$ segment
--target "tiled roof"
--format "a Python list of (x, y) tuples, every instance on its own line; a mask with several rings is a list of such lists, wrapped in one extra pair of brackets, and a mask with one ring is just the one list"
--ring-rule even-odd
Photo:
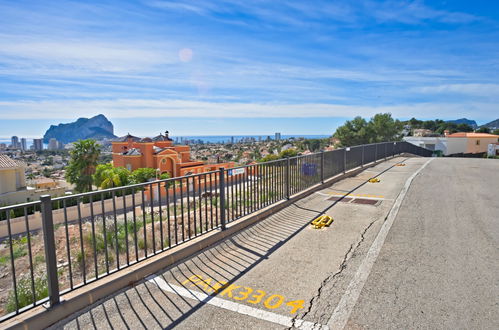
[(167, 136), (163, 135), (164, 134), (159, 134), (159, 135), (152, 138), (153, 141), (172, 141), (172, 139)]
[(457, 132), (459, 133), (454, 133), (447, 136), (447, 137), (452, 138), (460, 138), (464, 137), (471, 138), (499, 138), (499, 135), (490, 134), (486, 133), (480, 133), (462, 132)]
[(155, 154), (157, 154), (166, 149), (163, 148), (160, 148), (156, 146), (154, 146), (153, 149)]
[(141, 140), (141, 138), (128, 134), (126, 136), (120, 137), (114, 140), (116, 142), (126, 142), (129, 140), (127, 139), (132, 139), (132, 141), (136, 142)]
[(0, 155), (0, 168), (7, 168), (22, 167), (27, 165), (24, 162), (11, 159), (11, 158), (5, 155)]
[(132, 156), (141, 155), (140, 151), (138, 149), (134, 148), (133, 148), (129, 150), (123, 154), (127, 156)]

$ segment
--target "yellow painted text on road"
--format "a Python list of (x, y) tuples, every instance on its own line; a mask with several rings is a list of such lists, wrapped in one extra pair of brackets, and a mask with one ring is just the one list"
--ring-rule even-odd
[(249, 287), (234, 284), (230, 284), (224, 281), (219, 281), (209, 278), (204, 278), (200, 275), (193, 275), (182, 282), (183, 286), (190, 284), (191, 287), (196, 287), (201, 289), (207, 293), (214, 294), (219, 293), (221, 297), (226, 297), (238, 301), (245, 301), (252, 304), (261, 304), (268, 309), (277, 309), (285, 303), (285, 305), (291, 307), (290, 312), (292, 314), (296, 313), (299, 309), (304, 309), (304, 300), (299, 300), (287, 301), (284, 296), (276, 294), (268, 295), (264, 290), (255, 290)]

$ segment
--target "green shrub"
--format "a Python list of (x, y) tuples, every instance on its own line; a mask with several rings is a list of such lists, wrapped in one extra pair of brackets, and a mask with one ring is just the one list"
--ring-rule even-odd
[[(104, 239), (103, 235), (101, 234), (102, 230), (101, 228), (96, 228), (95, 237), (95, 249), (97, 253), (99, 253), (104, 252), (105, 248)], [(94, 235), (90, 232), (85, 235), (85, 238), (84, 238), (91, 247), (94, 248)]]
[(0, 265), (4, 265), (8, 263), (10, 261), (10, 257), (8, 256), (0, 256)]
[(36, 266), (37, 265), (45, 262), (45, 256), (40, 254), (39, 255), (35, 255), (34, 260), (34, 266)]
[[(134, 229), (133, 223), (128, 223), (126, 227), (124, 223), (118, 223), (116, 227), (113, 224), (108, 227), (106, 232), (108, 244), (114, 249), (118, 249), (119, 252), (123, 252), (126, 251), (127, 231), (132, 234)], [(137, 223), (137, 230), (140, 228)]]
[(142, 239), (138, 239), (138, 244), (137, 242), (139, 249), (143, 250), (145, 247), (145, 243), (144, 239), (140, 238)]
[[(24, 307), (34, 303), (33, 298), (33, 293), (31, 285), (31, 281), (30, 277), (21, 277), (17, 283), (17, 290), (18, 308)], [(47, 280), (46, 276), (37, 276), (34, 280), (34, 284), (36, 301), (44, 298), (48, 296), (48, 287)], [(6, 309), (8, 313), (16, 311), (16, 300), (14, 290), (9, 293), (7, 300)]]

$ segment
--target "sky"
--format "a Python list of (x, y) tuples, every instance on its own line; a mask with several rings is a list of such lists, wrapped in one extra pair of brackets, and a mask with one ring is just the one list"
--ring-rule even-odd
[(174, 135), (208, 135), (297, 134), (332, 134), (337, 126), (358, 115), (368, 118), (379, 112), (389, 112), (398, 119), (455, 119), (465, 117), (482, 124), (499, 118), (499, 2), (486, 0), (462, 1), (355, 0), (349, 1), (262, 1), (258, 0), (178, 1), (157, 0), (129, 1), (4, 1), (0, 1), (0, 138), (15, 135), (30, 137), (41, 136), (50, 125), (104, 113), (113, 123), (116, 134), (155, 135), (167, 129)]

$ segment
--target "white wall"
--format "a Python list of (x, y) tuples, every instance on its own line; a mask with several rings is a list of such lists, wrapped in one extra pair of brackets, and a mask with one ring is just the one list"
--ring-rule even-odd
[(448, 138), (447, 147), (448, 154), (466, 153), (467, 151), (467, 140), (469, 140), (465, 137), (457, 137), (455, 138)]
[(447, 138), (445, 137), (404, 137), (403, 140), (417, 146), (429, 149), (431, 149), (426, 146), (429, 145), (433, 145), (435, 146), (433, 150), (441, 151), (445, 155), (449, 154), (447, 152), (448, 147), (447, 146)]

